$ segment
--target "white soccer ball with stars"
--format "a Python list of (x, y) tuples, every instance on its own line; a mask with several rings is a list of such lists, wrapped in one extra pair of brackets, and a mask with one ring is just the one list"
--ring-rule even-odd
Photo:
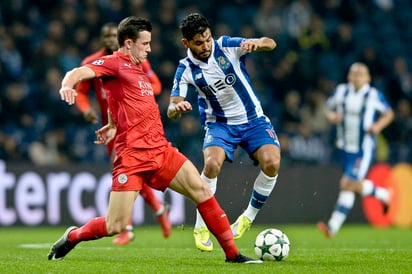
[(278, 229), (273, 228), (269, 228), (264, 230), (257, 235), (254, 245), (255, 253), (261, 260), (266, 261), (281, 261), (289, 255), (290, 247), (290, 242), (286, 234), (282, 231)]

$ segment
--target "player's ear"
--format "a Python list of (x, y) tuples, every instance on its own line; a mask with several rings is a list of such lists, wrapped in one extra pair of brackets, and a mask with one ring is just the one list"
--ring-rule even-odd
[(131, 39), (126, 39), (124, 43), (125, 46), (127, 50), (130, 50), (132, 41)]
[(186, 38), (182, 38), (182, 40), (181, 41), (185, 48), (188, 48), (188, 40)]

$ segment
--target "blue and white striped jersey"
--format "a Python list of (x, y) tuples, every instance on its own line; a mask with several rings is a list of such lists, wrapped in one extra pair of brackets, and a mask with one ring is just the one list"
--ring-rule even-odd
[(337, 146), (347, 152), (352, 153), (357, 153), (363, 150), (368, 150), (375, 147), (376, 137), (371, 134), (367, 133), (368, 130), (377, 119), (380, 113), (385, 113), (391, 109), (389, 104), (383, 94), (375, 88), (369, 85), (366, 85), (356, 92), (352, 84), (339, 84), (336, 88), (333, 94), (327, 99), (326, 106), (330, 109), (338, 112), (343, 118), (342, 122), (337, 125)]
[(262, 109), (261, 105), (245, 67), (245, 59), (246, 55), (240, 50), (240, 44), (246, 38), (236, 38), (227, 36), (223, 36), (213, 41), (212, 50), (208, 63), (195, 59), (189, 49), (187, 51), (187, 57), (180, 60), (179, 65), (176, 71), (171, 96), (177, 96), (186, 97), (190, 85), (194, 86), (198, 93), (198, 100), (200, 119), (202, 125), (212, 122), (218, 121), (232, 125), (237, 125), (246, 123), (256, 118), (265, 116)]

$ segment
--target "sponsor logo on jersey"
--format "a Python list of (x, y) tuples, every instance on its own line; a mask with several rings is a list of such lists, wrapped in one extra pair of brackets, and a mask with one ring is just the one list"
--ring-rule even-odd
[(142, 96), (153, 96), (154, 94), (153, 89), (150, 82), (143, 80), (138, 80), (138, 85)]
[(232, 86), (236, 83), (236, 75), (232, 73), (230, 73), (225, 76), (225, 80), (224, 80), (227, 85)]

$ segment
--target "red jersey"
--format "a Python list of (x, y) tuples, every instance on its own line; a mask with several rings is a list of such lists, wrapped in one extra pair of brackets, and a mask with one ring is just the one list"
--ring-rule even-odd
[(151, 65), (148, 59), (146, 59), (141, 63), (142, 67), (143, 71), (144, 71), (149, 79), (153, 89), (154, 93), (154, 95), (158, 95), (160, 94), (162, 90), (162, 86), (160, 80), (157, 75), (152, 69)]
[[(77, 95), (75, 103), (79, 110), (83, 113), (92, 108), (89, 99), (88, 95), (89, 91), (93, 89), (95, 93), (98, 104), (99, 104), (101, 119), (103, 125), (107, 124), (108, 120), (107, 113), (107, 108), (106, 93), (102, 86), (101, 79), (95, 78), (93, 79), (87, 80), (79, 82), (76, 87)], [(142, 64), (143, 71), (147, 74), (153, 89), (155, 95), (159, 95), (162, 90), (162, 86), (160, 81), (156, 73), (152, 70), (150, 62), (146, 59)], [(88, 56), (84, 59), (81, 64), (82, 66), (91, 63), (96, 60), (103, 56), (107, 55), (106, 51), (102, 49)]]
[(101, 79), (103, 87), (107, 94), (108, 106), (117, 127), (117, 133), (115, 141), (116, 154), (119, 155), (125, 147), (143, 149), (154, 149), (168, 146), (168, 142), (165, 137), (159, 109), (155, 99), (152, 86), (141, 64), (137, 65), (131, 61), (130, 57), (119, 52), (114, 52), (113, 54), (102, 57), (86, 65), (96, 73), (96, 77)]

